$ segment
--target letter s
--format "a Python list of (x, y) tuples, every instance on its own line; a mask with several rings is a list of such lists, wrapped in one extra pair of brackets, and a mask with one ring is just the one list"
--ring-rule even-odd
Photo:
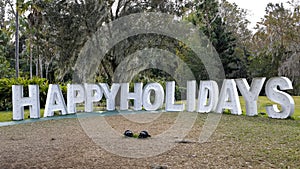
[(295, 103), (292, 97), (288, 94), (284, 92), (278, 90), (278, 86), (281, 90), (286, 90), (293, 89), (292, 83), (288, 78), (284, 77), (275, 77), (277, 78), (272, 78), (267, 82), (265, 91), (268, 98), (272, 101), (281, 105), (281, 112), (278, 108), (277, 105), (267, 106), (266, 109), (269, 117), (274, 118), (278, 118), (283, 119), (293, 115), (295, 107)]

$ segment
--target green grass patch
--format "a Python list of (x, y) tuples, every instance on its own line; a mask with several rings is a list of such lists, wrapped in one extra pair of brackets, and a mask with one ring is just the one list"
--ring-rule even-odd
[[(270, 105), (275, 104), (266, 97), (264, 96), (260, 96), (258, 102), (258, 112), (260, 113), (259, 116), (263, 116), (267, 117), (266, 108), (266, 106)], [(300, 120), (300, 96), (294, 96), (295, 106), (295, 111), (292, 117), (291, 118), (296, 120)], [(0, 111), (0, 122), (3, 122), (12, 121), (12, 111)], [(242, 96), (240, 99), (242, 109), (244, 116), (246, 113), (245, 102)], [(25, 109), (25, 119), (28, 119), (29, 117), (29, 110), (27, 109)], [(84, 111), (84, 107), (81, 106), (76, 109), (79, 111)], [(102, 110), (106, 109), (103, 107), (97, 107), (95, 111)], [(41, 117), (43, 117), (44, 111), (44, 109), (41, 109)], [(179, 101), (181, 102), (176, 102), (177, 104), (182, 103), (184, 103), (184, 101)], [(225, 110), (224, 114), (229, 113), (231, 113), (226, 111)], [(59, 115), (58, 111), (55, 115)]]
[[(260, 116), (266, 116), (267, 118), (266, 106), (271, 106), (269, 105), (277, 104), (270, 100), (265, 96), (259, 96), (259, 99), (257, 104), (258, 108), (258, 112)], [(293, 116), (291, 118), (293, 119), (300, 120), (300, 96), (293, 96), (293, 98), (295, 102), (295, 110)], [(240, 97), (240, 99), (242, 110), (244, 115), (246, 114), (245, 99), (244, 101), (243, 97)], [(279, 108), (281, 107), (278, 104)]]
[[(12, 111), (0, 111), (0, 122), (3, 122), (12, 121)], [(24, 117), (25, 119), (29, 119), (30, 117), (29, 109), (25, 109), (24, 112)], [(40, 110), (41, 116), (42, 118), (44, 114), (44, 109), (42, 109)]]

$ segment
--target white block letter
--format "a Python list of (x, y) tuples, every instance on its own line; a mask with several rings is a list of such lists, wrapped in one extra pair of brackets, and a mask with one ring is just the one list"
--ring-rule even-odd
[(134, 86), (134, 92), (132, 93), (129, 92), (129, 83), (122, 83), (121, 86), (121, 93), (120, 106), (120, 110), (128, 110), (128, 100), (133, 99), (134, 101), (134, 110), (142, 110), (142, 100), (143, 84), (141, 83), (135, 83)]
[(215, 112), (222, 113), (224, 109), (229, 109), (231, 112), (231, 114), (240, 115), (242, 114), (240, 102), (237, 90), (235, 81), (232, 79), (225, 79), (223, 82), (222, 88), (221, 90), (219, 99), (218, 104)]
[(200, 81), (198, 99), (198, 103), (197, 112), (204, 113), (215, 111), (218, 101), (219, 93), (218, 84), (214, 81)]
[[(145, 109), (145, 110), (150, 111), (154, 111), (162, 107), (164, 102), (164, 90), (162, 86), (158, 83), (149, 83), (144, 87), (143, 96), (143, 105)], [(150, 99), (151, 93), (152, 92), (154, 92), (154, 97), (155, 99), (153, 103), (151, 103), (151, 97)]]
[(83, 103), (85, 100), (85, 91), (83, 85), (77, 84), (68, 84), (67, 87), (67, 102), (68, 114), (72, 114), (76, 113), (76, 104), (79, 103)]
[(166, 111), (183, 111), (184, 109), (184, 104), (175, 104), (175, 82), (173, 81), (171, 82), (167, 82), (166, 85)]
[(246, 106), (246, 112), (247, 116), (254, 116), (258, 114), (257, 111), (258, 107), (257, 106), (257, 102), (259, 94), (262, 88), (266, 78), (255, 78), (252, 80), (251, 87), (249, 87), (249, 84), (248, 84), (246, 79), (237, 79), (235, 80), (238, 87), (245, 100)]
[(188, 112), (192, 112), (195, 111), (196, 97), (196, 81), (188, 81), (187, 84), (187, 98), (186, 96), (187, 102), (186, 101), (187, 106), (187, 110)]
[(86, 94), (85, 101), (85, 112), (93, 112), (93, 104), (94, 102), (98, 102), (102, 99), (103, 95), (103, 93), (101, 89), (100, 85), (96, 84), (86, 84), (84, 85), (85, 89), (85, 96)]
[(274, 118), (278, 118), (283, 119), (293, 115), (295, 107), (295, 103), (292, 97), (288, 94), (277, 89), (278, 87), (282, 90), (286, 90), (293, 89), (292, 83), (288, 78), (284, 77), (278, 77), (276, 78), (272, 78), (267, 82), (266, 87), (266, 94), (268, 98), (272, 101), (277, 103), (281, 105), (282, 112), (281, 110), (280, 112), (277, 106), (278, 105), (267, 106), (266, 109), (269, 117)]
[(108, 84), (104, 83), (100, 83), (100, 85), (102, 89), (106, 99), (107, 109), (109, 111), (115, 110), (115, 98), (117, 94), (120, 87), (120, 84), (114, 83), (112, 85), (110, 90)]
[(49, 87), (47, 95), (46, 106), (45, 105), (44, 117), (49, 117), (54, 116), (54, 111), (61, 111), (62, 116), (63, 115), (66, 115), (67, 113), (66, 105), (61, 91), (59, 85), (54, 85), (50, 84)]
[(12, 94), (13, 114), (13, 120), (23, 120), (24, 118), (24, 106), (30, 106), (30, 118), (40, 118), (40, 109), (39, 86), (37, 85), (30, 85), (28, 86), (29, 90), (29, 97), (23, 97), (23, 86), (19, 85), (13, 85), (12, 88)]

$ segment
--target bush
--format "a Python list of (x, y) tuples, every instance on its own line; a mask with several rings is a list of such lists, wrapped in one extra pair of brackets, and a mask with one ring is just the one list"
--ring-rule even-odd
[[(0, 110), (11, 110), (12, 108), (12, 85), (23, 85), (23, 93), (24, 97), (28, 97), (28, 85), (35, 85), (33, 84), (39, 85), (40, 95), (40, 103), (41, 107), (45, 106), (46, 100), (49, 84), (48, 80), (43, 78), (35, 78), (31, 79), (17, 78), (19, 79), (13, 78), (10, 79), (6, 78), (2, 78), (4, 79), (0, 79)], [(62, 91), (64, 95), (65, 97), (66, 95), (66, 88), (64, 84), (60, 84), (61, 86)]]
[[(171, 76), (165, 77), (155, 77), (155, 75), (150, 75), (150, 76), (146, 74), (142, 74), (142, 76), (136, 75), (130, 83), (130, 91), (133, 91), (134, 89), (134, 83), (141, 82), (139, 83), (143, 83), (144, 86), (149, 83), (153, 83), (155, 82), (161, 84), (164, 89), (165, 92), (166, 90), (166, 81), (175, 81)], [(176, 82), (175, 87), (175, 99), (178, 100), (185, 100), (186, 98), (186, 88), (182, 87), (180, 87)]]

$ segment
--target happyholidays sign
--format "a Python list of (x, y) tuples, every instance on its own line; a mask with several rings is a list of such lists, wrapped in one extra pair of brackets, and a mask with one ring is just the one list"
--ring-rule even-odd
[[(107, 83), (93, 84), (68, 84), (67, 89), (67, 105), (65, 102), (59, 85), (49, 85), (44, 114), (44, 118), (54, 116), (54, 111), (60, 111), (62, 115), (77, 113), (76, 104), (84, 103), (85, 108), (85, 112), (93, 112), (93, 103), (99, 102), (104, 96), (106, 100), (106, 108), (109, 112), (116, 109), (115, 102), (117, 94), (120, 90), (120, 110), (128, 110), (129, 106), (129, 99), (134, 101), (133, 109), (138, 111), (144, 109), (148, 111), (153, 111), (161, 109), (165, 103), (165, 110), (169, 112), (176, 112), (183, 111), (204, 113), (213, 112), (222, 113), (225, 109), (229, 109), (232, 114), (241, 115), (242, 112), (237, 87), (246, 102), (246, 115), (250, 116), (254, 116), (258, 114), (257, 109), (257, 102), (259, 94), (263, 87), (266, 78), (254, 78), (250, 86), (245, 79), (225, 79), (220, 91), (216, 81), (200, 81), (198, 93), (196, 93), (196, 81), (187, 81), (186, 104), (175, 104), (175, 82), (167, 82), (165, 91), (159, 83), (151, 83), (147, 84), (143, 87), (143, 83), (134, 83), (134, 92), (129, 92), (129, 83), (114, 83), (110, 88)], [(287, 93), (282, 91), (293, 89), (291, 81), (285, 77), (278, 77), (269, 79), (265, 86), (265, 92), (267, 97), (277, 104), (266, 106), (266, 110), (269, 117), (283, 119), (291, 116), (294, 112), (295, 104), (293, 98)], [(24, 120), (24, 106), (30, 106), (30, 118), (40, 118), (40, 108), (39, 85), (29, 85), (29, 97), (23, 97), (23, 86), (17, 85), (12, 86), (13, 114), (13, 120)], [(152, 102), (150, 98), (151, 94), (155, 96)], [(280, 111), (277, 105), (281, 106)]]

